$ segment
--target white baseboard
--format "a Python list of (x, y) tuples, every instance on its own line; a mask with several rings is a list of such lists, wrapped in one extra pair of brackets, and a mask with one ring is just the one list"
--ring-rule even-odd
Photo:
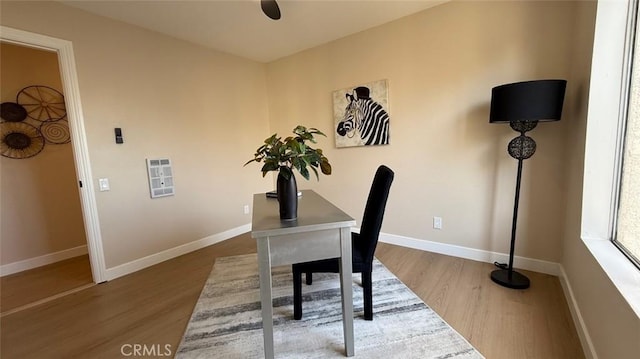
[(197, 250), (205, 247), (248, 232), (252, 229), (250, 224), (246, 224), (220, 233), (208, 236), (204, 238), (157, 253), (114, 267), (106, 269), (106, 280), (111, 280), (137, 271), (162, 262)]
[(586, 359), (597, 359), (598, 357), (592, 341), (589, 334), (585, 323), (579, 308), (571, 286), (563, 266), (560, 264), (560, 272), (559, 279), (570, 311), (585, 355)]
[(20, 261), (6, 264), (0, 266), (0, 276), (4, 276), (13, 274), (27, 270), (39, 267), (75, 257), (87, 254), (88, 250), (86, 245), (80, 246), (60, 251)]
[[(384, 233), (380, 233), (379, 241), (383, 242), (436, 253), (489, 263), (499, 262), (504, 263), (508, 262), (509, 256), (506, 254), (448, 244)], [(560, 274), (560, 265), (557, 263), (524, 257), (514, 256), (514, 267), (557, 276)]]

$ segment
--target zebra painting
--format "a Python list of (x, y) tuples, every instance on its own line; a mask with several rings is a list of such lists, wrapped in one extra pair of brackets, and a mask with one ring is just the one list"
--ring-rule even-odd
[[(372, 99), (370, 95), (371, 91), (370, 87), (366, 86), (358, 86), (350, 92), (342, 93), (347, 104), (342, 107), (344, 112), (336, 120), (336, 143), (337, 147), (381, 145), (389, 144), (389, 115), (383, 105)], [(386, 81), (379, 85), (384, 91), (386, 96)], [(386, 104), (386, 97), (385, 95), (382, 102)], [(334, 108), (334, 115), (338, 115), (336, 111)]]

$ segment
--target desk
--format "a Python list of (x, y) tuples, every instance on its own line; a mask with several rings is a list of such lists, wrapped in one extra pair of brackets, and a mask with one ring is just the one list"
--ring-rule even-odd
[(252, 236), (257, 242), (265, 357), (269, 359), (274, 358), (271, 267), (321, 259), (340, 257), (340, 278), (342, 302), (343, 328), (346, 356), (354, 356), (352, 281), (351, 227), (355, 225), (355, 220), (322, 197), (310, 190), (304, 190), (299, 198), (298, 211), (298, 219), (291, 221), (281, 221), (279, 217), (278, 199), (266, 198), (264, 193), (255, 194), (253, 199)]

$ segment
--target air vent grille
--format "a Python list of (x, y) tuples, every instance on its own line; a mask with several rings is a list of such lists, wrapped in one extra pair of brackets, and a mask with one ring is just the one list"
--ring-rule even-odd
[(173, 172), (170, 159), (166, 158), (160, 159), (146, 159), (147, 166), (151, 198), (170, 196), (175, 194), (175, 190), (173, 176)]

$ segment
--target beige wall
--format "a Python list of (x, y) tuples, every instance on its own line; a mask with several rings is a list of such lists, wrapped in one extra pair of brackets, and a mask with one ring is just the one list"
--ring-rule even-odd
[(569, 105), (574, 114), (575, 122), (567, 132), (566, 180), (567, 208), (561, 263), (566, 273), (566, 279), (571, 288), (582, 319), (588, 331), (588, 335), (596, 355), (600, 358), (636, 358), (640, 349), (639, 337), (640, 323), (637, 316), (587, 248), (581, 238), (581, 216), (582, 208), (586, 128), (592, 51), (594, 35), (593, 31), (585, 32), (576, 30), (586, 25), (593, 26), (596, 12), (596, 4), (592, 2), (576, 10), (576, 29), (573, 34), (574, 39), (572, 65), (572, 77), (577, 84), (573, 100)]
[[(572, 102), (571, 94), (575, 92), (570, 69), (573, 15), (580, 2), (452, 2), (272, 63), (268, 65), (269, 104), (271, 129), (284, 133), (299, 123), (320, 128), (330, 135), (320, 143), (334, 167), (334, 174), (319, 181), (299, 181), (299, 185), (314, 188), (359, 220), (375, 168), (383, 162), (395, 170), (396, 176), (388, 204), (383, 231), (388, 233), (490, 251), (508, 253), (517, 162), (506, 154), (506, 144), (518, 134), (505, 125), (492, 125), (488, 123), (491, 88), (504, 83), (543, 78), (569, 78), (567, 104)], [(565, 128), (574, 121), (568, 112), (560, 123), (543, 123), (529, 134), (538, 142), (538, 152), (524, 165), (516, 255), (555, 262), (561, 258), (564, 205), (564, 188)], [(335, 149), (331, 95), (332, 91), (379, 79), (388, 79), (391, 122), (391, 145), (379, 147)], [(443, 230), (432, 230), (432, 216), (442, 216)]]
[[(111, 191), (96, 193), (96, 197), (106, 264), (110, 268), (249, 223), (251, 216), (243, 214), (243, 204), (251, 204), (251, 193), (271, 188), (270, 179), (262, 179), (257, 170), (241, 167), (251, 156), (251, 151), (268, 133), (266, 86), (264, 65), (207, 49), (51, 2), (2, 2), (1, 25), (69, 40), (73, 42), (93, 179), (110, 178)], [(145, 163), (145, 158), (167, 156), (173, 161), (176, 196), (150, 199)], [(120, 145), (114, 143), (113, 127), (122, 127), (125, 143)]]
[[(261, 179), (256, 168), (240, 167), (271, 129), (284, 134), (299, 123), (320, 128), (330, 136), (320, 142), (334, 166), (334, 175), (299, 184), (303, 188), (315, 188), (360, 220), (371, 177), (378, 164), (387, 163), (397, 174), (383, 230), (389, 233), (498, 252), (508, 252), (516, 162), (506, 154), (506, 143), (517, 134), (506, 126), (487, 124), (491, 87), (504, 83), (539, 78), (569, 78), (572, 12), (581, 2), (453, 2), (266, 65), (260, 64), (205, 49), (55, 3), (3, 2), (2, 24), (73, 41), (94, 178), (109, 177), (112, 191), (97, 193), (98, 208), (108, 268), (250, 222), (241, 207), (251, 202), (250, 193), (271, 187), (271, 178)], [(517, 255), (557, 262), (561, 257), (563, 190), (564, 129), (571, 120), (565, 117), (562, 123), (543, 124), (530, 133), (538, 143), (538, 153), (525, 163), (517, 249)], [(373, 148), (334, 149), (331, 91), (382, 78), (390, 80), (391, 145)], [(153, 200), (149, 199), (144, 161), (145, 157), (170, 156), (175, 166), (176, 196)], [(117, 146), (113, 141), (113, 127), (122, 127), (126, 143)], [(431, 218), (436, 215), (444, 218), (444, 230), (431, 230)], [(226, 178), (235, 178), (232, 186)]]
[[(0, 264), (4, 265), (80, 246), (86, 245), (71, 146), (70, 144), (57, 145), (47, 144), (38, 155), (25, 159), (0, 158), (1, 207)], [(58, 62), (56, 53), (1, 43), (0, 48), (0, 88), (0, 102), (15, 102), (17, 93), (23, 88), (33, 85), (44, 85), (62, 91)], [(38, 126), (39, 122), (27, 119), (27, 123)]]

